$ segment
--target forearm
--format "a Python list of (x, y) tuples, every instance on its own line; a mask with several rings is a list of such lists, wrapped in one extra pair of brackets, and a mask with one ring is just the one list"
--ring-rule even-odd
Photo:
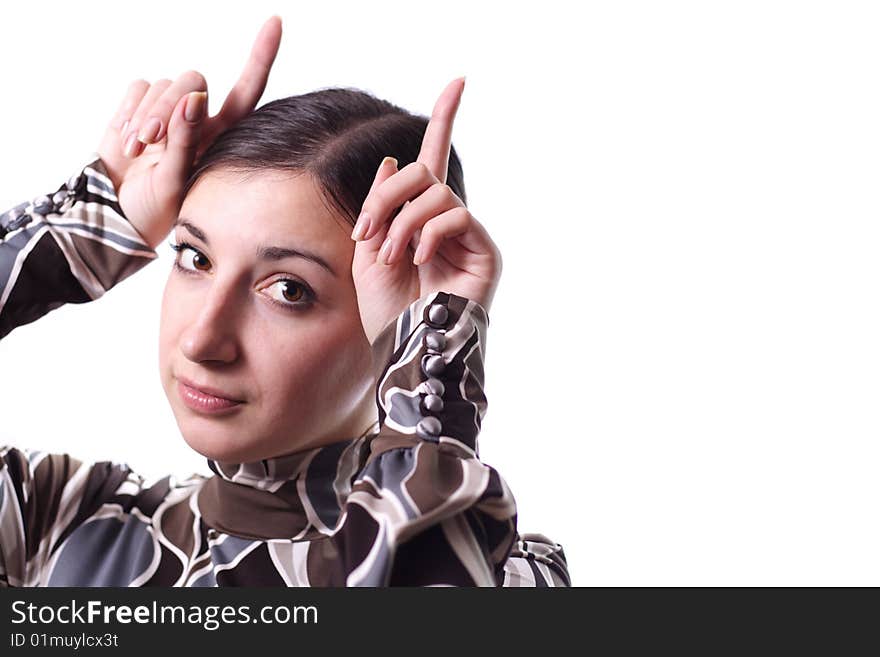
[(424, 296), (411, 304), (398, 318), (384, 329), (373, 345), (374, 361), (377, 366), (377, 405), (381, 424), (380, 439), (374, 443), (374, 453), (389, 445), (403, 445), (425, 440), (456, 448), (478, 457), (477, 439), (487, 407), (484, 385), (484, 366), (488, 315), (481, 305), (469, 299), (440, 291)]
[(504, 578), (503, 568), (516, 536), (516, 504), (509, 488), (497, 471), (477, 458), (477, 436), (487, 406), (483, 388), (483, 361), (488, 317), (481, 306), (463, 297), (437, 292), (415, 301), (384, 329), (373, 345), (378, 378), (376, 392), (381, 432), (371, 440), (369, 457), (347, 500), (345, 523), (334, 538), (345, 565), (347, 586), (411, 585), (499, 586)]
[(115, 190), (100, 159), (95, 152), (86, 160), (87, 164), (53, 192), (18, 204), (0, 216), (0, 340), (17, 327), (32, 322), (65, 303), (83, 303), (99, 298), (112, 287), (158, 257), (122, 213)]

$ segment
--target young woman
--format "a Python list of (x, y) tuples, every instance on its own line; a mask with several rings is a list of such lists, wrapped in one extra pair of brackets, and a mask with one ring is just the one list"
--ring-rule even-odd
[(465, 80), (455, 79), (441, 94), (430, 121), (358, 90), (332, 88), (270, 102), (254, 112), (279, 46), (281, 22), (273, 16), (260, 33), (243, 76), (216, 117), (207, 118), (205, 78), (192, 70), (175, 81), (133, 83), (98, 148), (84, 167), (54, 193), (17, 206), (0, 217), (0, 337), (66, 303), (87, 303), (158, 257), (155, 248), (173, 228), (176, 259), (165, 288), (161, 312), (159, 360), (161, 381), (184, 440), (207, 460), (214, 475), (148, 482), (116, 461), (85, 464), (72, 456), (11, 447), (0, 448), (0, 584), (15, 586), (361, 586), (416, 585), (571, 586), (563, 549), (544, 535), (518, 533), (514, 496), (500, 475), (478, 458), (477, 438), (487, 405), (483, 389), (488, 311), (501, 273), (501, 256), (485, 230), (467, 210), (460, 162), (451, 145), (451, 130)]

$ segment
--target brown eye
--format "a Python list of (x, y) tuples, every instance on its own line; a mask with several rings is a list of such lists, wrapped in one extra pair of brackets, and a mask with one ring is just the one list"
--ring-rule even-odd
[[(197, 252), (195, 256), (192, 259), (192, 261), (197, 270), (201, 271), (205, 271), (209, 268), (210, 264), (207, 260), (203, 254)], [(201, 269), (203, 265), (205, 269)]]
[(302, 286), (294, 281), (284, 280), (285, 281), (280, 281), (285, 299), (292, 302), (300, 301), (305, 295)]
[[(210, 263), (204, 255), (192, 246), (183, 241), (178, 244), (172, 244), (171, 248), (177, 252), (177, 256), (175, 260), (175, 265), (179, 268), (185, 271), (206, 271), (210, 267)], [(186, 257), (185, 251), (192, 251), (194, 255), (191, 257)]]
[[(293, 279), (280, 279), (273, 282), (268, 288), (272, 299), (281, 305), (293, 308), (299, 307), (300, 308), (307, 306), (312, 302), (314, 296), (306, 284)], [(274, 292), (279, 290), (280, 294)]]

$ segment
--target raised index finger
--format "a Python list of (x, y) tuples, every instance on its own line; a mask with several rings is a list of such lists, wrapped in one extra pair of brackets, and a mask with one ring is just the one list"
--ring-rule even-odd
[(225, 100), (220, 112), (212, 121), (211, 132), (217, 134), (236, 123), (250, 113), (255, 107), (265, 89), (271, 67), (278, 52), (282, 31), (281, 17), (274, 15), (265, 22), (257, 36), (242, 74)]
[(459, 105), (465, 82), (465, 77), (460, 77), (448, 84), (436, 102), (424, 135), (419, 155), (417, 161), (423, 163), (440, 182), (445, 184), (447, 176), (448, 162), (450, 153), (453, 124)]

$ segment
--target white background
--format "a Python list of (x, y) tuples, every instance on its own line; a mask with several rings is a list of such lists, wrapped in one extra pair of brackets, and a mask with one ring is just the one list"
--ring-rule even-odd
[[(447, 81), (468, 75), (453, 140), (463, 160), (470, 208), (500, 246), (506, 266), (491, 314), (487, 356), (488, 412), (480, 439), (481, 456), (505, 477), (519, 502), (519, 530), (542, 532), (564, 545), (575, 585), (879, 585), (878, 568), (878, 238), (880, 15), (872, 3), (834, 2), (488, 2), (398, 3), (178, 2), (84, 3), (6, 3), (0, 6), (2, 209), (57, 188), (94, 148), (131, 79), (174, 78), (193, 67), (207, 76), (212, 115), (237, 78), (259, 27), (274, 12), (285, 20), (281, 49), (262, 102), (327, 86), (357, 86), (427, 116)], [(2, 440), (88, 458), (126, 461), (146, 476), (208, 472), (203, 459), (183, 443), (158, 379), (157, 346), (160, 295), (173, 256), (165, 240), (160, 258), (92, 304), (66, 306), (10, 334), (0, 345)]]

